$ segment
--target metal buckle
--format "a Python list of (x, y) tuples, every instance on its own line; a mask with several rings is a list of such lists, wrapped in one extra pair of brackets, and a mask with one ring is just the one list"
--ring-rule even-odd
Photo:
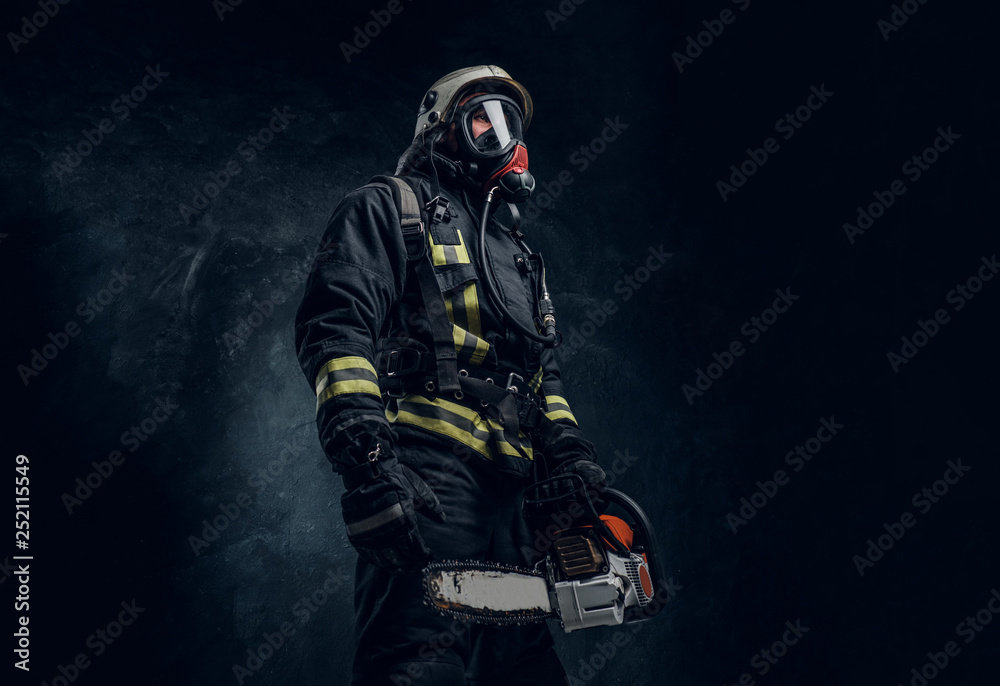
[(514, 379), (524, 384), (524, 378), (517, 374), (512, 371), (508, 376), (505, 386), (505, 390), (512, 393), (516, 394), (520, 393), (519, 389), (514, 383)]

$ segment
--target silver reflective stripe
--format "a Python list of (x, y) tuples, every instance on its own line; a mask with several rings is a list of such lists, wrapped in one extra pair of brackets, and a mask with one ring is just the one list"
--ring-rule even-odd
[(348, 535), (353, 536), (363, 534), (380, 527), (390, 522), (403, 516), (403, 510), (401, 505), (397, 503), (391, 507), (363, 520), (351, 524), (347, 524), (346, 528)]

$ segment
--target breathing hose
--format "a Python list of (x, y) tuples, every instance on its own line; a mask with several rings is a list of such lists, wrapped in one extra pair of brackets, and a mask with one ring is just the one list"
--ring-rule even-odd
[[(542, 343), (549, 347), (554, 347), (558, 344), (560, 336), (557, 332), (553, 306), (545, 283), (544, 268), (542, 272), (541, 283), (542, 291), (538, 306), (543, 334), (531, 329), (515, 319), (503, 303), (487, 259), (486, 250), (486, 230), (491, 204), (496, 186), (487, 193), (479, 224), (479, 259), (485, 290), (491, 302), (507, 324), (529, 339)], [(519, 245), (527, 253), (531, 252), (521, 238), (516, 238)], [(512, 213), (515, 218), (515, 223), (519, 225), (519, 215), (512, 205)]]

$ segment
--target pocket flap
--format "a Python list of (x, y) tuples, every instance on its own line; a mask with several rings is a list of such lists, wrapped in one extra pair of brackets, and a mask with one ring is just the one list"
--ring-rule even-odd
[(464, 264), (453, 264), (440, 266), (435, 268), (435, 275), (442, 292), (447, 292), (474, 281), (478, 278), (475, 266), (469, 262)]

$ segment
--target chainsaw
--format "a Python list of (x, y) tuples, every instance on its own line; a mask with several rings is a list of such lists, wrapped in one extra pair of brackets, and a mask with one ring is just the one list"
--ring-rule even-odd
[(600, 492), (600, 501), (623, 510), (627, 519), (598, 512), (583, 480), (573, 473), (542, 480), (527, 488), (522, 507), (528, 522), (550, 522), (545, 530), (549, 545), (544, 557), (530, 569), (498, 563), (478, 561), (443, 561), (430, 563), (422, 570), (426, 603), (442, 613), (466, 621), (498, 625), (528, 624), (557, 618), (566, 633), (580, 629), (644, 621), (655, 614), (643, 610), (652, 600), (657, 588), (665, 589), (657, 547), (650, 521), (638, 504), (624, 493), (608, 488)]

